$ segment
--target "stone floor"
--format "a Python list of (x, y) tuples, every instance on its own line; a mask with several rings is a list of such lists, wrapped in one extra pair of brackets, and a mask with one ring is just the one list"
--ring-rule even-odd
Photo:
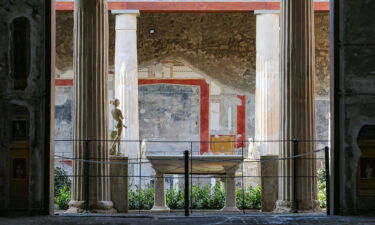
[(346, 217), (336, 216), (328, 217), (323, 214), (267, 214), (255, 213), (242, 215), (234, 214), (196, 214), (189, 217), (185, 217), (181, 214), (155, 215), (115, 214), (115, 216), (92, 214), (66, 215), (68, 214), (55, 216), (33, 217), (11, 218), (0, 218), (0, 225), (46, 225), (50, 224), (57, 225), (64, 225), (68, 224), (75, 225), (108, 225), (112, 224), (127, 225), (139, 224), (146, 225), (203, 225), (213, 224), (217, 225), (224, 224), (271, 224), (275, 225), (280, 224), (287, 224), (296, 225), (300, 224), (317, 225), (364, 225), (375, 224), (375, 217)]

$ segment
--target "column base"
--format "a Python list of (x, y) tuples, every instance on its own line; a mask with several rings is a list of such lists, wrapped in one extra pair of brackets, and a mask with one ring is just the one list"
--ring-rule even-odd
[(281, 200), (277, 200), (276, 202), (276, 206), (274, 212), (283, 213), (290, 213), (294, 212), (294, 205), (293, 201)]
[(317, 200), (302, 200), (298, 201), (298, 211), (301, 212), (315, 212), (320, 210), (320, 202)]
[(71, 200), (69, 203), (69, 207), (67, 211), (64, 212), (67, 213), (83, 213), (84, 210), (84, 206), (85, 202), (83, 201), (77, 201)]
[(166, 206), (153, 206), (153, 208), (149, 211), (152, 213), (168, 213), (170, 212), (170, 208)]
[[(320, 205), (318, 200), (299, 200), (297, 203), (298, 208), (297, 211), (300, 212), (314, 212), (319, 211), (320, 207), (318, 206)], [(285, 213), (292, 213), (295, 211), (294, 208), (294, 203), (293, 201), (281, 200), (277, 200), (276, 205), (274, 212)]]
[[(108, 214), (117, 213), (117, 210), (113, 208), (113, 203), (110, 201), (98, 201), (94, 202), (90, 202), (88, 213), (99, 213)], [(69, 209), (64, 213), (79, 213), (88, 212), (86, 211), (85, 210), (85, 201), (75, 201), (73, 200), (69, 202)]]
[(223, 208), (219, 211), (226, 212), (240, 212), (240, 210), (236, 207), (223, 206), (225, 207)]

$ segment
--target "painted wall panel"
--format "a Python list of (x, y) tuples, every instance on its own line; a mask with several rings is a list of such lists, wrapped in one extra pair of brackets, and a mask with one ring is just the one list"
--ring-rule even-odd
[[(150, 141), (200, 141), (200, 88), (196, 86), (163, 84), (154, 84), (152, 85), (142, 85), (139, 87), (140, 131), (140, 138)], [(148, 153), (160, 151), (169, 154), (180, 153), (187, 149), (190, 144), (172, 143), (148, 143), (147, 149)], [(199, 147), (197, 144), (194, 151), (199, 151)]]

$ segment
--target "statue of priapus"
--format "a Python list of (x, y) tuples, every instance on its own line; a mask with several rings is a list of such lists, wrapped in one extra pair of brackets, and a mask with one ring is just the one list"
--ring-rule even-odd
[(113, 140), (110, 150), (110, 154), (113, 155), (121, 155), (120, 148), (120, 141), (123, 128), (128, 128), (123, 124), (123, 120), (124, 118), (120, 109), (118, 108), (120, 104), (120, 101), (117, 99), (112, 100), (114, 101), (110, 101), (110, 104), (114, 105), (115, 108), (111, 110), (111, 113), (113, 118), (117, 123), (114, 130), (112, 131), (111, 136)]

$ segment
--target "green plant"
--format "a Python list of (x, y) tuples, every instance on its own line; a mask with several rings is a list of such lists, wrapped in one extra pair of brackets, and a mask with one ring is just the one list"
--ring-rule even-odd
[(173, 188), (174, 189), (167, 190), (166, 195), (166, 201), (169, 208), (176, 209), (183, 209), (184, 207), (184, 191), (180, 190), (182, 189), (176, 190)]
[(249, 186), (247, 190), (239, 189), (236, 190), (236, 197), (237, 207), (240, 209), (260, 209), (261, 207), (261, 189), (259, 185), (258, 184), (255, 188), (251, 186)]
[(212, 191), (211, 198), (210, 208), (215, 209), (219, 209), (224, 207), (225, 199), (225, 191), (223, 187), (221, 186), (221, 182), (216, 182), (214, 186)]
[[(191, 207), (194, 209), (220, 209), (224, 207), (225, 201), (225, 191), (220, 182), (217, 182), (212, 190), (208, 184), (202, 187), (198, 185), (193, 185), (191, 196), (192, 203)], [(261, 203), (261, 189), (258, 185), (254, 187), (249, 186), (246, 190), (238, 189), (236, 191), (237, 206), (241, 209), (260, 209)], [(137, 189), (133, 189), (129, 190), (129, 209), (135, 210), (144, 209), (146, 210), (151, 209), (154, 203), (154, 188), (146, 188), (141, 190)], [(169, 208), (174, 209), (184, 209), (184, 190), (172, 188), (172, 189), (166, 191), (166, 202)]]
[(326, 179), (325, 168), (319, 168), (317, 174), (318, 193), (318, 199), (320, 203), (320, 207), (323, 208), (327, 207), (326, 206), (326, 199), (327, 201), (326, 192)]
[(62, 169), (60, 167), (56, 167), (54, 171), (54, 196), (57, 197), (57, 196), (60, 192), (61, 189), (63, 189), (63, 187), (66, 187), (68, 192), (69, 190), (70, 192), (71, 185), (71, 181), (68, 176), (66, 172)]
[(202, 209), (211, 208), (211, 200), (210, 189), (209, 185), (204, 185), (206, 186), (202, 187), (198, 185), (194, 185), (192, 188), (192, 197), (191, 195), (192, 201), (192, 208), (198, 209)]
[(133, 210), (138, 209), (142, 209), (147, 210), (151, 209), (154, 203), (154, 189), (152, 188), (147, 188), (139, 190), (139, 188), (135, 189), (137, 190), (130, 189), (132, 190), (129, 190), (129, 209)]
[(69, 205), (67, 204), (70, 202), (71, 198), (71, 193), (67, 186), (63, 186), (59, 191), (59, 192), (55, 198), (55, 203), (57, 204), (58, 208), (64, 210), (68, 209)]

